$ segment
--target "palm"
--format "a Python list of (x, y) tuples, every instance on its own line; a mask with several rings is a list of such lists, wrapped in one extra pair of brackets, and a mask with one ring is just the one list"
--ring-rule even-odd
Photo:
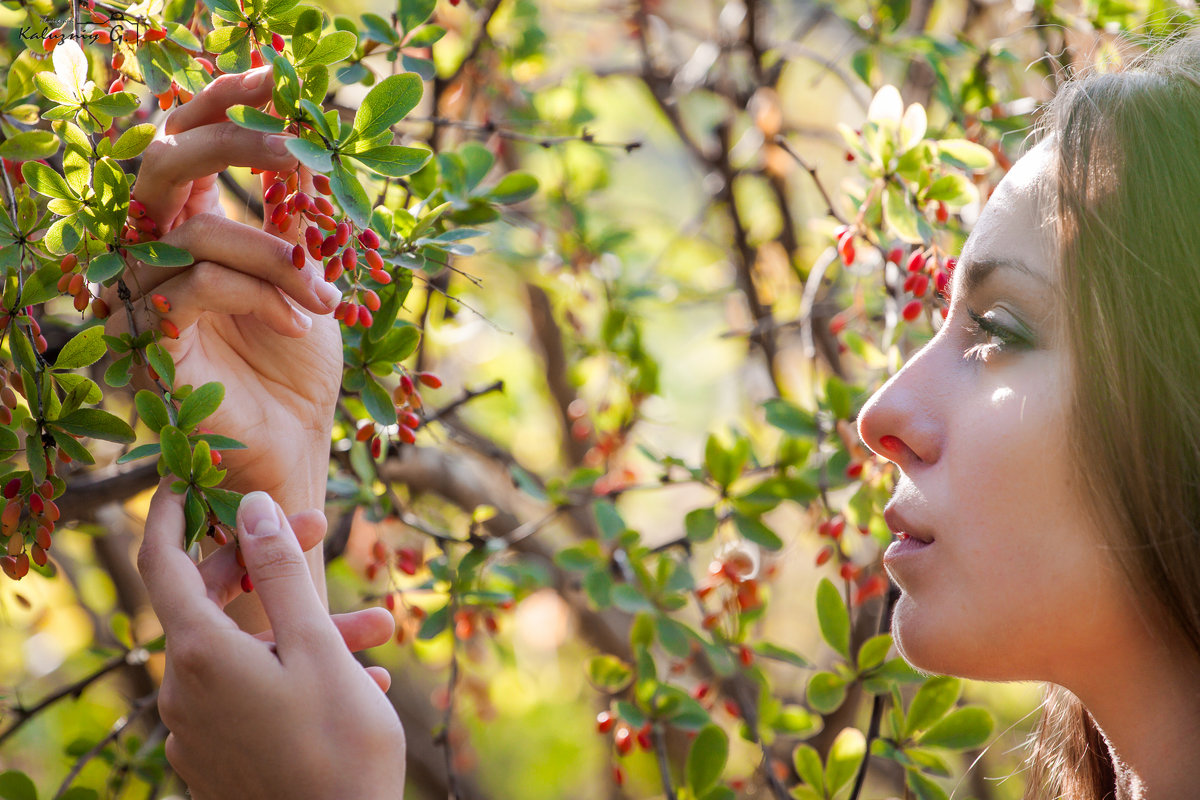
[(254, 317), (210, 313), (182, 332), (179, 340), (161, 340), (176, 362), (176, 384), (198, 386), (214, 380), (225, 385), (225, 398), (218, 410), (202, 424), (215, 432), (242, 441), (248, 449), (224, 452), (222, 466), (229, 468), (231, 484), (242, 490), (278, 491), (297, 466), (312, 458), (313, 447), (327, 437), (340, 382), (341, 350), (339, 326), (331, 317), (311, 315), (313, 328), (304, 338), (294, 339), (275, 332)]

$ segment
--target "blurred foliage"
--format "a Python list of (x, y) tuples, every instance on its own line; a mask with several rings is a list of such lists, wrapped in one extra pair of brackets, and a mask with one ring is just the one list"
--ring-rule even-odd
[[(852, 424), (861, 405), (941, 323), (954, 256), (1053, 88), (1076, 69), (1109, 69), (1190, 22), (1190, 7), (1164, 2), (885, 2), (402, 0), (393, 6), (215, 0), (61, 5), (3, 0), (5, 91), (0, 107), (4, 176), (5, 370), (20, 377), (0, 439), (20, 517), (6, 524), (11, 559), (34, 551), (46, 501), (62, 505), (48, 565), (0, 586), (1, 797), (151, 797), (182, 793), (165, 760), (152, 701), (162, 643), (130, 562), (148, 496), (116, 463), (156, 454), (195, 499), (194, 536), (229, 520), (217, 470), (198, 424), (220, 401), (219, 386), (176, 389), (152, 334), (105, 343), (71, 307), (79, 292), (56, 286), (64, 253), (79, 252), (91, 289), (120, 278), (122, 250), (165, 263), (183, 256), (130, 238), (128, 188), (153, 123), (208, 82), (201, 42), (217, 70), (240, 72), (260, 58), (276, 60), (276, 110), (310, 134), (293, 152), (310, 168), (333, 176), (332, 198), (357, 231), (375, 229), (390, 279), (362, 278), (383, 299), (370, 323), (344, 326), (347, 367), (332, 449), (329, 591), (334, 609), (384, 602), (398, 617), (398, 641), (367, 656), (391, 669), (411, 748), (409, 796), (516, 797), (1020, 797), (1022, 739), (1032, 726), (1037, 687), (985, 685), (917, 674), (897, 657), (886, 629), (892, 595), (878, 559), (891, 537), (880, 515), (897, 472), (862, 446)], [(83, 62), (46, 59), (51, 31), (111, 31), (116, 12), (137, 23), (134, 41), (83, 39)], [(257, 179), (231, 168), (227, 209), (255, 223)], [(127, 395), (130, 370), (148, 360), (165, 382), (165, 395)], [(230, 116), (249, 127), (279, 130), (284, 120), (247, 108)], [(75, 455), (43, 493), (47, 447)], [(131, 454), (91, 440), (124, 442), (159, 433)], [(104, 501), (73, 502), (93, 481), (103, 481)], [(280, 33), (287, 59), (267, 46)]]

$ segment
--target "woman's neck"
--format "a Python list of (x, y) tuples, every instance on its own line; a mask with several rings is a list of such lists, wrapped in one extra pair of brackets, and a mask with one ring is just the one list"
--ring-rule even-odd
[(1117, 800), (1170, 800), (1193, 797), (1200, 782), (1200, 763), (1191, 757), (1200, 738), (1200, 659), (1182, 656), (1178, 641), (1173, 648), (1162, 638), (1147, 642), (1145, 636), (1139, 646), (1114, 648), (1102, 662), (1097, 662), (1070, 688), (1091, 713), (1108, 744), (1116, 773)]

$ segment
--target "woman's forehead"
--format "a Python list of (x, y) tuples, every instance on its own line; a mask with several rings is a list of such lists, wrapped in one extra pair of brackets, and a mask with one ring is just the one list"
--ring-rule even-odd
[(1050, 141), (1042, 141), (1016, 162), (989, 198), (963, 250), (962, 259), (989, 260), (1003, 259), (1020, 261), (1050, 277), (1054, 259), (1052, 186), (1056, 156)]

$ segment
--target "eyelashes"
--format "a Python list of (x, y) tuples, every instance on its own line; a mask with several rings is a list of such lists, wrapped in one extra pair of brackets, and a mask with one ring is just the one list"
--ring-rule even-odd
[(993, 355), (1002, 354), (1029, 348), (1033, 345), (1025, 336), (1013, 330), (998, 324), (993, 320), (976, 312), (968, 306), (966, 310), (971, 321), (963, 326), (974, 339), (985, 335), (989, 340), (972, 346), (966, 352), (966, 356), (970, 359), (983, 361)]

